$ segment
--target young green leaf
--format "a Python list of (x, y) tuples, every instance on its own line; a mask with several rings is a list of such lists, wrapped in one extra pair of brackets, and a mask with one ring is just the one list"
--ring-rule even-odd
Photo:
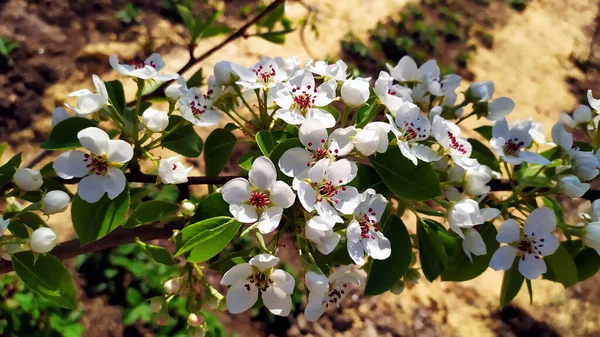
[(136, 238), (136, 243), (139, 245), (149, 258), (158, 263), (166, 265), (173, 265), (178, 263), (178, 260), (174, 259), (170, 253), (168, 252), (166, 248), (159, 246), (149, 244), (142, 241), (138, 238)]
[(472, 153), (471, 158), (477, 159), (481, 165), (485, 165), (494, 171), (501, 172), (499, 161), (491, 150), (485, 145), (475, 139), (468, 139), (468, 141), (472, 147)]
[(358, 109), (355, 113), (357, 114), (356, 119), (358, 128), (362, 128), (366, 125), (379, 113), (383, 110), (384, 106), (375, 102), (379, 99), (375, 95), (368, 99), (366, 103), (360, 107)]
[(522, 286), (524, 278), (518, 269), (519, 257), (516, 257), (513, 263), (511, 268), (504, 273), (501, 289), (500, 296), (500, 306), (503, 307), (507, 305), (511, 301), (515, 298)]
[[(191, 124), (187, 124), (170, 134), (161, 141), (162, 146), (186, 157), (191, 158), (199, 157), (202, 151), (203, 142), (196, 132)], [(184, 119), (179, 116), (171, 116), (167, 130), (171, 130), (176, 125), (180, 123), (184, 123)]]
[(378, 153), (370, 158), (373, 165), (376, 170), (390, 190), (399, 196), (411, 200), (427, 200), (437, 196), (441, 195), (440, 184), (437, 175), (430, 164), (420, 161), (416, 166), (402, 155), (398, 147), (391, 145), (385, 153)]
[(190, 33), (193, 39), (194, 36), (195, 28), (195, 20), (193, 15), (189, 9), (188, 7), (181, 5), (177, 5), (176, 8), (186, 27)]
[(238, 159), (238, 165), (243, 169), (248, 171), (251, 169), (253, 161), (258, 157), (262, 156), (263, 155), (261, 152), (257, 151), (250, 151), (242, 154)]
[(232, 151), (236, 143), (236, 137), (231, 132), (224, 129), (216, 129), (207, 137), (204, 154), (204, 158), (206, 167), (206, 176), (218, 176), (226, 165), (230, 157)]
[(263, 155), (268, 156), (278, 144), (278, 140), (283, 136), (283, 132), (279, 131), (271, 132), (264, 130), (260, 130), (256, 135), (256, 141)]
[(600, 256), (596, 250), (588, 247), (586, 247), (578, 252), (573, 258), (574, 261), (577, 267), (577, 271), (578, 281), (583, 281), (593, 276), (597, 273), (600, 268)]
[(64, 120), (55, 125), (52, 129), (48, 140), (41, 145), (41, 148), (48, 150), (63, 150), (81, 147), (81, 144), (77, 136), (78, 132), (89, 127), (95, 127), (98, 125), (93, 121), (85, 118), (77, 117), (73, 117)]
[(126, 101), (123, 86), (121, 81), (117, 80), (109, 81), (104, 83), (106, 87), (109, 99), (109, 101), (121, 115), (124, 115), (126, 108)]
[(417, 231), (418, 247), (421, 266), (426, 279), (432, 283), (444, 270), (448, 263), (448, 256), (445, 250), (442, 242), (436, 233), (436, 229), (437, 227), (434, 221), (426, 219), (417, 223)]
[(105, 194), (97, 203), (89, 203), (83, 200), (77, 194), (73, 200), (71, 210), (71, 215), (74, 228), (83, 246), (100, 239), (108, 234), (118, 227), (125, 219), (129, 206), (130, 199), (129, 196), (129, 189), (126, 187), (122, 193), (112, 200)]
[(10, 160), (0, 167), (0, 188), (2, 187), (11, 181), (16, 171), (21, 164), (22, 153), (18, 153), (10, 159)]
[(196, 263), (205, 261), (216, 255), (225, 248), (235, 235), (241, 226), (241, 223), (229, 217), (216, 217), (195, 223), (184, 228), (176, 240), (176, 248), (175, 255), (180, 255), (189, 251), (188, 262)]
[(31, 251), (27, 251), (13, 254), (12, 261), (15, 271), (26, 286), (37, 293), (42, 297), (52, 302), (61, 307), (73, 310), (77, 309), (77, 300), (74, 283), (69, 272), (58, 258), (50, 254), (38, 255), (37, 260)]
[(575, 284), (578, 280), (577, 267), (573, 259), (569, 254), (566, 248), (561, 244), (556, 251), (551, 255), (544, 257), (544, 260), (552, 271), (552, 273), (556, 278), (554, 280), (563, 284), (565, 288), (567, 288)]
[(229, 204), (226, 202), (224, 200), (221, 193), (212, 193), (204, 198), (198, 205), (195, 213), (190, 220), (190, 223), (193, 223), (212, 218), (224, 216), (231, 216), (229, 209)]
[(374, 260), (368, 275), (365, 291), (365, 295), (376, 295), (381, 294), (390, 289), (404, 274), (408, 268), (411, 260), (412, 246), (409, 234), (402, 220), (396, 216), (392, 216), (383, 231), (384, 236), (389, 239), (391, 244), (391, 255), (385, 260)]
[(179, 211), (179, 205), (170, 202), (158, 200), (150, 200), (139, 205), (130, 216), (123, 227), (130, 228), (154, 222), (160, 221), (168, 217), (173, 215)]

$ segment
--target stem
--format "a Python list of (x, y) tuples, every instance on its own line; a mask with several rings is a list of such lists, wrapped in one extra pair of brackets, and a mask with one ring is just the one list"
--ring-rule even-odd
[(341, 128), (343, 128), (346, 126), (347, 120), (349, 116), (350, 108), (349, 106), (345, 105), (344, 108), (344, 110), (342, 114), (340, 125)]
[[(161, 136), (147, 145), (146, 148), (151, 149), (155, 146), (163, 139), (184, 125), (186, 121), (182, 119), (170, 129), (162, 133)], [(141, 144), (144, 142), (142, 141), (139, 143)]]
[(249, 104), (244, 97), (239, 87), (237, 86), (233, 86), (233, 87), (235, 91), (238, 95), (243, 103), (246, 107), (258, 121), (259, 120), (261, 119), (259, 117)]

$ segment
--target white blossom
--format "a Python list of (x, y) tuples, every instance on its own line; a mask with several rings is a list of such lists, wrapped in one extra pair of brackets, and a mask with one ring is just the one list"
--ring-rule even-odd
[(288, 273), (280, 269), (274, 269), (274, 266), (279, 262), (279, 258), (269, 254), (259, 254), (250, 259), (249, 263), (237, 264), (226, 272), (221, 279), (221, 284), (226, 285), (230, 287), (226, 295), (226, 304), (230, 313), (235, 314), (243, 312), (249, 309), (255, 304), (259, 297), (261, 297), (266, 308), (275, 315), (281, 316), (285, 316), (289, 315), (292, 303), (291, 297), (295, 284), (294, 278)]
[(599, 173), (598, 167), (599, 163), (597, 156), (598, 152), (596, 156), (592, 152), (574, 150), (570, 153), (572, 157), (572, 168), (575, 174), (583, 181), (589, 181), (595, 178)]
[(30, 239), (30, 245), (32, 250), (37, 253), (48, 253), (56, 246), (58, 237), (52, 230), (46, 227), (40, 227), (32, 232)]
[(108, 105), (108, 93), (105, 84), (95, 73), (92, 77), (96, 90), (94, 93), (87, 89), (81, 89), (66, 95), (69, 97), (77, 97), (77, 102), (75, 107), (65, 103), (66, 106), (74, 111), (79, 116), (86, 116), (101, 110)]
[(390, 125), (391, 129), (397, 140), (397, 144), (403, 156), (410, 160), (416, 166), (419, 159), (425, 162), (430, 162), (439, 159), (437, 152), (426, 145), (418, 143), (429, 138), (431, 129), (430, 122), (424, 115), (420, 113), (419, 107), (409, 102), (404, 102), (395, 113), (395, 120), (390, 115), (386, 115)]
[(574, 128), (580, 125), (586, 125), (592, 121), (592, 114), (591, 109), (587, 106), (580, 104), (573, 112), (572, 116), (563, 112), (560, 115), (560, 121), (564, 124), (572, 128)]
[(540, 145), (555, 145), (552, 143), (546, 141), (545, 136), (543, 132), (543, 123), (535, 121), (531, 118), (528, 118), (524, 120), (516, 120), (511, 124), (511, 128), (528, 129), (529, 134), (534, 142)]
[(341, 238), (341, 236), (333, 231), (335, 223), (324, 217), (318, 215), (312, 217), (307, 223), (305, 230), (305, 234), (306, 238), (315, 244), (319, 252), (325, 255), (330, 254), (337, 246)]
[(15, 171), (13, 178), (14, 183), (21, 189), (25, 191), (38, 191), (43, 184), (43, 177), (39, 171), (28, 168), (21, 168)]
[(76, 134), (83, 147), (91, 153), (86, 153), (76, 150), (63, 153), (54, 161), (53, 168), (61, 178), (70, 179), (74, 177), (83, 178), (78, 184), (78, 193), (81, 198), (89, 203), (96, 203), (107, 192), (109, 199), (114, 199), (125, 189), (126, 179), (121, 167), (133, 158), (133, 150), (130, 144), (122, 140), (111, 140), (106, 132), (96, 127), (89, 127)]
[(165, 159), (161, 159), (159, 163), (158, 172), (161, 182), (168, 184), (179, 184), (184, 183), (188, 181), (188, 176), (192, 169), (192, 167), (185, 168), (181, 160), (182, 156), (178, 155)]
[(347, 65), (342, 60), (338, 60), (335, 64), (328, 64), (324, 61), (316, 61), (314, 65), (310, 64), (307, 65), (306, 69), (313, 73), (322, 77), (325, 82), (332, 79), (336, 81), (345, 81), (347, 77)]
[(290, 124), (302, 124), (308, 118), (316, 118), (328, 128), (333, 127), (336, 123), (335, 118), (328, 112), (320, 108), (330, 104), (336, 98), (336, 80), (330, 80), (323, 83), (318, 87), (316, 87), (313, 75), (309, 71), (298, 72), (298, 73), (285, 83), (276, 83), (271, 91), (272, 98), (279, 107), (276, 113), (277, 117)]
[(165, 93), (166, 97), (173, 101), (178, 101), (181, 97), (185, 96), (188, 90), (187, 84), (185, 78), (182, 76), (180, 76), (175, 83), (171, 84), (165, 89)]
[[(266, 89), (271, 88), (276, 84), (286, 80), (296, 71), (296, 63), (293, 59), (287, 62), (288, 67), (286, 67), (286, 61), (278, 57), (274, 59), (267, 57), (262, 57), (259, 62), (248, 69), (236, 64), (231, 64), (232, 71), (240, 78), (236, 83), (247, 89)], [(289, 66), (291, 61), (291, 68)]]
[(430, 60), (418, 67), (415, 61), (410, 56), (403, 56), (394, 68), (387, 63), (387, 67), (392, 77), (396, 80), (402, 83), (416, 83), (416, 86), (412, 90), (412, 98), (416, 101), (422, 101), (426, 93), (436, 96), (443, 96), (440, 82), (440, 70), (435, 60)]
[(542, 257), (553, 254), (559, 246), (559, 240), (551, 233), (556, 227), (556, 218), (554, 212), (549, 208), (543, 207), (533, 210), (526, 220), (523, 233), (517, 222), (513, 219), (508, 219), (502, 224), (496, 237), (497, 242), (509, 244), (499, 248), (493, 255), (490, 263), (490, 267), (495, 270), (506, 270), (510, 269), (516, 256), (519, 257), (518, 271), (527, 279), (535, 279), (541, 274), (547, 272), (547, 267)]
[(150, 131), (155, 132), (161, 132), (165, 130), (168, 126), (169, 122), (169, 118), (166, 112), (158, 110), (151, 108), (147, 108), (142, 115), (142, 122), (146, 128)]
[[(356, 134), (351, 139), (358, 152), (365, 156), (369, 156), (376, 152), (380, 153), (384, 153), (387, 151), (389, 142), (388, 139), (388, 134), (391, 130), (391, 126), (389, 124), (382, 122), (370, 122), (362, 129), (356, 129)], [(332, 135), (336, 133), (335, 130)]]
[(241, 178), (236, 178), (227, 182), (222, 188), (223, 198), (229, 205), (229, 209), (236, 220), (245, 223), (249, 223), (258, 222), (258, 228), (261, 233), (268, 234), (277, 228), (281, 220), (284, 209), (291, 207), (295, 200), (295, 196), (291, 188), (284, 182), (280, 181), (276, 181), (276, 171), (274, 166), (269, 158), (262, 156), (255, 159), (249, 172), (249, 179)]
[(409, 88), (393, 83), (393, 78), (386, 71), (381, 71), (378, 78), (375, 83), (375, 92), (382, 104), (393, 114), (397, 111), (404, 102), (412, 102), (411, 94), (412, 90)]
[(474, 168), (478, 166), (479, 164), (477, 160), (470, 157), (472, 150), (471, 144), (465, 139), (460, 136), (460, 130), (457, 125), (437, 115), (433, 117), (433, 122), (431, 128), (431, 132), (438, 143), (442, 146), (444, 154), (448, 154), (454, 163), (466, 169)]
[(598, 113), (599, 110), (600, 112), (600, 101), (599, 99), (595, 99), (592, 94), (592, 91), (588, 89), (587, 94), (587, 96), (588, 102), (591, 108)]
[(116, 54), (110, 57), (110, 65), (116, 72), (124, 76), (142, 79), (143, 80), (167, 81), (179, 78), (178, 73), (168, 74), (159, 74), (158, 72), (166, 66), (161, 57), (158, 53), (153, 53), (144, 61), (131, 61), (127, 64), (120, 64), (118, 55)]
[(165, 292), (165, 293), (170, 295), (175, 294), (179, 291), (181, 286), (181, 282), (179, 278), (173, 278), (168, 280), (163, 283), (163, 288)]
[(549, 160), (538, 154), (530, 151), (521, 151), (524, 149), (529, 147), (532, 142), (532, 137), (530, 136), (528, 128), (524, 129), (515, 128), (509, 129), (506, 119), (502, 119), (495, 122), (493, 128), (490, 143), (494, 151), (506, 161), (507, 163), (515, 165), (521, 164), (524, 161), (533, 164), (547, 165), (551, 163)]
[(387, 204), (387, 199), (380, 194), (375, 194), (374, 189), (369, 189), (361, 195), (363, 200), (354, 211), (353, 217), (348, 226), (346, 231), (347, 243), (347, 247), (349, 255), (357, 265), (363, 265), (365, 262), (364, 255), (366, 254), (374, 259), (381, 260), (387, 259), (391, 253), (391, 243), (381, 232), (379, 226), (380, 221)]
[(199, 88), (190, 88), (184, 96), (179, 99), (179, 107), (182, 117), (196, 126), (212, 126), (218, 124), (222, 115), (218, 112), (212, 109), (212, 102), (208, 101), (208, 96), (204, 95)]
[(51, 126), (52, 128), (62, 121), (67, 119), (70, 117), (67, 111), (62, 107), (56, 107), (53, 112), (52, 115), (52, 119)]
[(560, 179), (558, 183), (558, 187), (561, 192), (566, 196), (572, 198), (579, 198), (583, 196), (590, 188), (590, 184), (581, 182), (578, 177), (574, 176), (565, 176)]
[(54, 190), (49, 192), (44, 196), (43, 201), (43, 209), (44, 213), (49, 214), (54, 214), (62, 212), (66, 209), (70, 201), (70, 196), (66, 192), (59, 190)]
[(227, 86), (231, 85), (240, 78), (235, 72), (232, 67), (232, 63), (227, 61), (221, 61), (216, 63), (214, 69), (214, 74), (216, 81), (216, 85), (222, 85)]
[(341, 98), (345, 104), (351, 107), (357, 107), (362, 105), (366, 103), (369, 98), (370, 94), (370, 78), (362, 78), (358, 77), (358, 78), (346, 80), (343, 84), (341, 88)]
[(485, 243), (482, 238), (477, 228), (467, 228), (463, 230), (464, 236), (462, 243), (462, 247), (464, 252), (467, 256), (472, 263), (472, 255), (481, 256), (487, 254), (487, 249)]
[(309, 291), (308, 300), (304, 314), (308, 321), (316, 321), (330, 305), (339, 308), (340, 303), (344, 299), (348, 292), (348, 287), (351, 283), (355, 283), (359, 285), (363, 282), (360, 275), (351, 271), (352, 265), (348, 265), (340, 268), (334, 272), (328, 277), (322, 274), (311, 271), (307, 272), (305, 276), (305, 282), (306, 286)]
[(472, 228), (496, 217), (500, 214), (500, 210), (493, 208), (480, 208), (478, 203), (472, 199), (462, 199), (452, 205), (448, 212), (448, 222), (452, 230), (462, 238), (466, 238), (463, 232), (463, 229)]

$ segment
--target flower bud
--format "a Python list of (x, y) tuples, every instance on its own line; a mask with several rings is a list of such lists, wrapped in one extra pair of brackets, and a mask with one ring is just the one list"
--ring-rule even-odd
[(559, 190), (566, 196), (573, 198), (580, 198), (589, 189), (590, 185), (587, 183), (581, 183), (578, 177), (574, 176), (566, 176), (561, 178), (558, 184)]
[(165, 90), (165, 94), (168, 99), (174, 102), (185, 95), (186, 94), (188, 90), (186, 82), (184, 77), (180, 76), (175, 83), (172, 84), (168, 86)]
[(582, 231), (582, 241), (584, 245), (600, 251), (600, 222), (592, 222), (585, 226), (585, 227)]
[(25, 191), (36, 191), (42, 186), (43, 182), (42, 176), (39, 171), (27, 168), (19, 169), (15, 172), (13, 179), (16, 185), (21, 189)]
[(56, 246), (57, 242), (57, 236), (50, 228), (42, 227), (37, 229), (31, 234), (30, 239), (30, 245), (32, 250), (37, 253), (46, 253), (52, 250)]
[(169, 124), (169, 119), (167, 113), (163, 111), (157, 110), (152, 108), (148, 108), (143, 112), (142, 117), (142, 122), (146, 128), (150, 131), (155, 132), (161, 132), (165, 130)]
[(420, 278), (420, 273), (415, 269), (410, 268), (412, 269), (408, 269), (404, 276), (404, 280), (406, 287), (411, 288), (417, 283)]
[(55, 190), (48, 192), (45, 196), (43, 200), (43, 207), (44, 213), (49, 214), (53, 214), (63, 212), (67, 207), (70, 201), (70, 197), (66, 192), (59, 190)]
[(192, 202), (187, 199), (182, 201), (182, 214), (185, 216), (191, 216), (194, 214), (196, 207)]
[(231, 85), (237, 80), (238, 76), (233, 70), (230, 62), (226, 61), (220, 61), (215, 65), (214, 70), (214, 74), (216, 82), (216, 85), (220, 86), (222, 85), (224, 86)]
[(56, 107), (52, 114), (52, 122), (51, 126), (52, 128), (59, 123), (64, 120), (69, 118), (69, 116), (66, 110), (62, 107)]
[(153, 313), (157, 313), (161, 311), (163, 305), (165, 300), (163, 296), (157, 296), (150, 299), (150, 307)]
[(591, 208), (590, 214), (592, 223), (593, 222), (599, 222), (600, 220), (600, 199), (596, 200), (592, 203)]
[(491, 181), (493, 173), (489, 166), (481, 165), (474, 169), (470, 169), (466, 171), (465, 176), (465, 182), (464, 186), (465, 188), (465, 192), (470, 195), (476, 195), (476, 196), (488, 194), (490, 190), (490, 187), (486, 185)]
[(401, 293), (404, 291), (405, 287), (404, 281), (400, 280), (394, 284), (390, 290), (392, 293), (396, 294), (396, 295)]
[(163, 306), (159, 313), (156, 314), (155, 319), (155, 323), (160, 326), (164, 326), (168, 324), (170, 317), (169, 313), (168, 312), (167, 306)]
[(344, 102), (349, 106), (353, 107), (357, 107), (365, 104), (369, 97), (370, 93), (370, 86), (369, 82), (370, 78), (366, 79), (362, 78), (356, 78), (345, 81), (341, 88), (341, 97)]
[(191, 337), (205, 337), (206, 331), (207, 330), (203, 327), (195, 327), (193, 328), (189, 328), (188, 331), (188, 336)]
[(572, 166), (575, 173), (582, 181), (587, 181), (591, 180), (597, 176), (599, 172), (598, 168), (598, 161), (592, 152), (577, 151), (573, 153)]
[(202, 316), (194, 313), (190, 313), (187, 320), (188, 325), (192, 327), (198, 327), (202, 324), (204, 320)]
[(177, 278), (173, 278), (175, 279), (170, 279), (163, 283), (163, 287), (165, 292), (168, 294), (174, 294), (178, 292), (180, 288), (180, 280)]

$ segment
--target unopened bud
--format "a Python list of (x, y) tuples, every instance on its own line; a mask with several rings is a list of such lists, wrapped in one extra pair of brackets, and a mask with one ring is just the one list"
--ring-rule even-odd
[(190, 313), (187, 320), (188, 325), (192, 327), (199, 327), (203, 322), (204, 321), (202, 316), (194, 313)]
[(178, 292), (180, 288), (180, 283), (179, 279), (175, 278), (174, 279), (170, 279), (165, 282), (164, 282), (163, 286), (164, 290), (167, 294), (174, 294)]
[(409, 267), (413, 267), (416, 263), (417, 262), (417, 258), (415, 253), (411, 253), (411, 258), (410, 262)]
[(404, 280), (406, 287), (411, 288), (417, 283), (420, 278), (420, 273), (415, 269), (410, 269), (405, 273), (404, 278)]
[(38, 190), (42, 186), (43, 182), (42, 176), (39, 171), (27, 168), (19, 169), (15, 172), (13, 177), (14, 183), (21, 189), (27, 191), (34, 191)]
[(226, 61), (221, 61), (215, 64), (214, 70), (214, 74), (217, 85), (226, 85), (224, 86), (232, 85), (239, 77), (233, 70), (230, 62)]
[(49, 214), (53, 214), (63, 212), (67, 207), (70, 201), (70, 197), (66, 192), (59, 190), (55, 190), (47, 193), (43, 200), (43, 207), (44, 213)]
[(46, 253), (52, 250), (56, 246), (57, 242), (57, 236), (50, 228), (42, 227), (37, 229), (31, 234), (30, 239), (30, 244), (31, 248), (34, 252), (41, 253)]
[(170, 317), (166, 306), (163, 306), (162, 310), (155, 316), (155, 320), (156, 324), (160, 326), (164, 326), (168, 324)]
[(403, 292), (405, 288), (405, 285), (403, 281), (401, 279), (394, 284), (390, 290), (391, 292), (395, 294), (399, 294)]
[(188, 329), (188, 336), (191, 337), (204, 337), (206, 333), (206, 329), (203, 327), (193, 327)]
[(157, 313), (160, 312), (164, 303), (164, 297), (162, 296), (157, 296), (150, 299), (150, 307), (153, 313)]
[(182, 205), (182, 214), (185, 216), (192, 216), (194, 213), (196, 209), (196, 206), (190, 201), (186, 199), (187, 200), (183, 200)]

